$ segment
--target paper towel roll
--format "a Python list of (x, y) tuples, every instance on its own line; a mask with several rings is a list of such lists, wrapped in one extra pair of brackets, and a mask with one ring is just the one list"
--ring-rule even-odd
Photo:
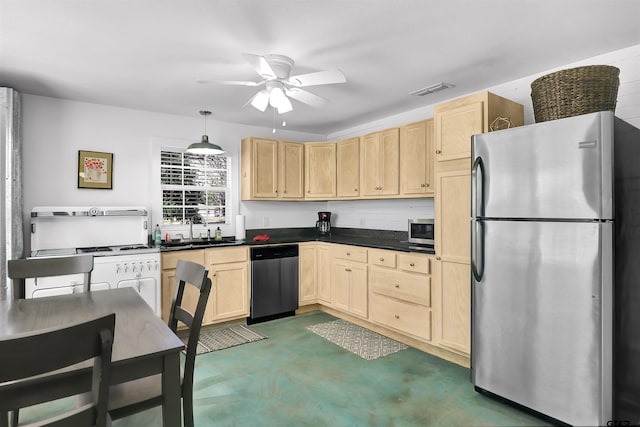
[(245, 223), (245, 216), (243, 215), (236, 215), (235, 226), (235, 239), (238, 240), (244, 240), (246, 236)]

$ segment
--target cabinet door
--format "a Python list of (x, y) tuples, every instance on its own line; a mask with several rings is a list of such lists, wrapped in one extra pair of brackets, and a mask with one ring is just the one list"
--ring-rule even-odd
[(360, 164), (359, 157), (360, 155), (359, 138), (351, 138), (337, 143), (337, 197), (358, 197), (360, 193)]
[(316, 245), (305, 245), (299, 244), (299, 305), (315, 303), (317, 299), (317, 249)]
[(207, 309), (213, 320), (219, 320), (245, 316), (249, 316), (248, 277), (248, 263), (236, 263), (215, 265), (211, 265), (209, 274), (212, 281), (212, 290)]
[(304, 144), (293, 142), (279, 141), (279, 153), (278, 162), (280, 171), (279, 195), (280, 198), (299, 199), (304, 197), (304, 188), (303, 184), (304, 176)]
[(435, 116), (436, 154), (436, 161), (441, 161), (466, 158), (471, 156), (471, 135), (482, 133), (484, 128), (483, 106), (483, 102), (475, 102), (460, 107), (438, 113)]
[(379, 152), (380, 157), (378, 161), (379, 169), (379, 178), (380, 188), (377, 194), (384, 195), (395, 195), (399, 194), (399, 129), (395, 128), (380, 132), (380, 142), (381, 146)]
[(426, 195), (433, 194), (434, 190), (433, 179), (433, 139), (434, 135), (433, 124), (433, 119), (404, 126), (401, 130), (400, 141), (400, 156), (401, 160), (400, 169), (400, 178), (401, 194), (408, 195)]
[(470, 263), (440, 260), (436, 262), (437, 280), (438, 317), (436, 338), (439, 345), (456, 351), (465, 355), (470, 355), (471, 305), (471, 297), (470, 293), (471, 283)]
[(332, 303), (335, 308), (349, 312), (349, 300), (350, 292), (349, 287), (350, 273), (350, 263), (339, 259), (334, 259), (333, 264), (333, 273), (332, 277), (333, 281)]
[(351, 263), (349, 275), (349, 310), (352, 314), (367, 318), (368, 312), (368, 296), (367, 273), (367, 265), (360, 263)]
[[(174, 269), (162, 271), (162, 289), (161, 291), (162, 309), (161, 313), (162, 319), (168, 323), (171, 306), (175, 292), (176, 286), (176, 270)], [(187, 286), (184, 293), (182, 307), (193, 314), (197, 306), (199, 296), (199, 292), (192, 286)], [(179, 322), (178, 326), (185, 326)]]
[(317, 277), (318, 299), (326, 304), (331, 305), (332, 301), (331, 282), (332, 284), (331, 273), (331, 262), (329, 246), (323, 245), (318, 245), (317, 250)]
[(435, 238), (436, 254), (444, 260), (470, 263), (470, 170), (465, 170), (453, 171), (437, 173), (437, 185), (438, 189), (436, 193), (435, 208)]
[(380, 139), (379, 133), (374, 133), (363, 136), (361, 140), (360, 155), (360, 161), (361, 177), (360, 181), (361, 195), (366, 196), (374, 196), (379, 194), (379, 189), (380, 185), (379, 178)]
[(306, 166), (305, 171), (306, 190), (305, 197), (324, 199), (336, 197), (336, 143), (307, 143), (305, 146), (305, 162)]
[(278, 141), (274, 140), (254, 138), (252, 141), (252, 162), (251, 166), (252, 192), (252, 197), (259, 198), (276, 198), (278, 195)]

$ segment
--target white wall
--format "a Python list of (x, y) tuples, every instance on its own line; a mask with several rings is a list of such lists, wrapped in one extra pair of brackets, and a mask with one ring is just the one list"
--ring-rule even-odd
[[(160, 222), (159, 202), (159, 147), (163, 144), (185, 146), (194, 141), (199, 140), (204, 129), (204, 122), (201, 116), (187, 117), (163, 114), (22, 94), (23, 108), (23, 156), (25, 233), (29, 223), (29, 213), (34, 206), (52, 205), (65, 206), (117, 206), (136, 205), (152, 208), (152, 223)], [(221, 122), (209, 119), (207, 129), (210, 139), (221, 145), (232, 158), (232, 183), (235, 195), (230, 216), (234, 218), (239, 209), (239, 148), (241, 138), (248, 136), (272, 137), (271, 129)], [(77, 171), (78, 149), (114, 153), (113, 190), (77, 189)], [(279, 224), (298, 223), (312, 224), (306, 209), (289, 209), (283, 215), (287, 218), (273, 222)], [(324, 140), (324, 135), (279, 130), (277, 134), (279, 138), (301, 141)], [(240, 212), (251, 217), (262, 209), (259, 205), (246, 205)], [(223, 235), (233, 235), (234, 226), (231, 222), (225, 228)], [(29, 234), (25, 234), (25, 249), (30, 250)]]

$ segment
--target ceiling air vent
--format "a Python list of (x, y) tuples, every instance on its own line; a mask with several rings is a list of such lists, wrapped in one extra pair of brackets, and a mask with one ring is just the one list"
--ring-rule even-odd
[(449, 88), (455, 87), (455, 85), (449, 83), (441, 82), (436, 84), (408, 93), (411, 95), (419, 96), (423, 96), (442, 90)]

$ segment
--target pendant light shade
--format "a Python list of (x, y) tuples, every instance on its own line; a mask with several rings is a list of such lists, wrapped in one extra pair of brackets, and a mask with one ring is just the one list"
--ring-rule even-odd
[(208, 115), (212, 115), (210, 111), (202, 111), (198, 112), (205, 118), (205, 133), (202, 137), (201, 141), (193, 143), (187, 148), (186, 152), (191, 154), (210, 155), (216, 155), (223, 154), (224, 150), (218, 145), (210, 142), (209, 141), (208, 135), (206, 135), (206, 119)]

